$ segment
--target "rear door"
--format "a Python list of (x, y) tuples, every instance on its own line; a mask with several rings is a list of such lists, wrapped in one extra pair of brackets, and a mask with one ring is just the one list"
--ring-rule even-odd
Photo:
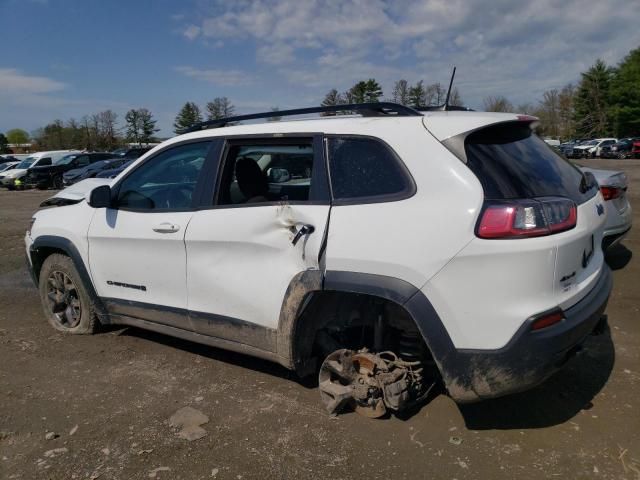
[(264, 335), (249, 335), (262, 327), (275, 330), (288, 286), (300, 272), (322, 270), (319, 261), (330, 208), (327, 177), (321, 138), (318, 134), (302, 136), (235, 138), (227, 139), (219, 166), (216, 185), (205, 208), (195, 213), (186, 232), (188, 305), (194, 328), (201, 333), (270, 349), (264, 342)]
[(213, 142), (200, 140), (168, 147), (149, 158), (127, 174), (113, 189), (114, 196), (113, 207), (97, 209), (88, 232), (90, 269), (98, 295), (102, 297), (112, 314), (130, 316), (189, 330), (187, 310), (185, 232), (194, 212), (195, 200), (199, 194), (201, 170)]

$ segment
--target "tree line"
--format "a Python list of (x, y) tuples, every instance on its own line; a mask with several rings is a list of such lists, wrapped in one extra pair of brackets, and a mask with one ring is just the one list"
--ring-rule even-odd
[[(406, 79), (400, 79), (394, 83), (392, 94), (385, 100), (408, 106), (419, 107), (439, 106), (443, 104), (448, 90), (439, 83), (425, 85), (422, 79), (412, 86)], [(382, 88), (376, 80), (371, 78), (365, 81), (360, 81), (341, 94), (336, 88), (330, 90), (325, 96), (321, 104), (323, 106), (331, 106), (335, 105), (374, 102), (381, 101), (384, 96)], [(458, 87), (453, 87), (450, 95), (449, 104), (455, 106), (464, 106)], [(335, 113), (328, 112), (323, 115), (335, 115)]]
[(613, 136), (618, 138), (640, 136), (640, 48), (632, 50), (616, 67), (609, 66), (600, 58), (586, 71), (581, 73), (578, 85), (568, 84), (560, 89), (546, 90), (537, 104), (513, 105), (505, 96), (492, 96), (484, 98), (483, 105), (485, 111), (529, 113), (540, 118), (539, 134), (562, 139), (605, 137)]
[[(216, 120), (233, 116), (236, 110), (231, 101), (226, 97), (218, 97), (205, 105), (205, 118), (196, 102), (186, 102), (176, 116), (173, 125), (175, 133), (179, 134), (206, 120)], [(425, 86), (422, 80), (411, 86), (406, 80), (400, 80), (395, 83), (392, 95), (388, 100), (394, 102), (415, 107), (440, 105), (445, 101), (446, 90), (439, 82)], [(341, 93), (336, 89), (331, 89), (325, 96), (320, 105), (327, 106), (375, 102), (381, 101), (384, 96), (381, 86), (374, 78), (356, 82), (352, 87)], [(452, 90), (449, 103), (452, 105), (463, 106), (462, 99), (458, 90), (455, 86)], [(275, 115), (267, 121), (279, 121), (280, 117)], [(276, 113), (280, 109), (276, 106), (270, 109)], [(335, 113), (327, 112), (322, 115), (335, 115)]]
[(35, 143), (40, 150), (76, 149), (99, 150), (107, 151), (112, 150), (126, 142), (144, 144), (156, 141), (155, 133), (159, 131), (152, 114), (147, 108), (129, 109), (125, 116), (125, 127), (118, 127), (118, 115), (111, 110), (102, 111), (95, 114), (83, 116), (79, 121), (73, 118), (66, 121), (57, 119), (41, 128), (37, 129), (30, 134), (22, 129), (13, 129), (8, 131), (6, 135), (0, 134), (0, 150), (7, 151), (7, 144), (16, 144)]

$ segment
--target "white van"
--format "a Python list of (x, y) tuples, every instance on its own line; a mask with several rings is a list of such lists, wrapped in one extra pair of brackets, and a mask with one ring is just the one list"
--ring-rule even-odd
[(26, 174), (28, 169), (32, 167), (52, 165), (65, 156), (74, 153), (81, 153), (73, 150), (59, 150), (57, 151), (47, 151), (34, 153), (23, 160), (14, 168), (6, 171), (0, 174), (0, 185), (9, 189), (12, 190), (23, 185), (21, 180)]

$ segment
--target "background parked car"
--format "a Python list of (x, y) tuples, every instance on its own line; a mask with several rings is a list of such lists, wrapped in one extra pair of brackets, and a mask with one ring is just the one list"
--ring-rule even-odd
[(633, 143), (631, 154), (632, 158), (640, 158), (640, 140), (635, 140)]
[(603, 235), (603, 249), (606, 249), (613, 245), (620, 242), (631, 228), (632, 222), (632, 209), (627, 197), (628, 180), (624, 172), (601, 169), (596, 169), (580, 166), (580, 169), (584, 172), (589, 172), (593, 174), (597, 181), (604, 200), (606, 217), (605, 229)]
[(615, 138), (598, 138), (583, 143), (573, 148), (574, 158), (594, 158), (599, 156), (603, 146), (607, 146), (615, 144), (618, 140)]
[(29, 168), (24, 179), (25, 186), (34, 186), (40, 189), (53, 188), (59, 189), (63, 188), (63, 174), (68, 171), (80, 167), (84, 167), (101, 160), (112, 158), (112, 154), (104, 152), (97, 152), (95, 153), (75, 153), (69, 154), (56, 161), (53, 165), (43, 166), (33, 166)]
[(625, 138), (617, 140), (619, 142), (609, 145), (604, 145), (601, 147), (600, 158), (616, 158), (623, 159), (631, 157), (631, 153), (633, 142), (640, 139), (638, 138)]
[(17, 159), (10, 154), (6, 154), (4, 155), (0, 155), (0, 165), (12, 162), (15, 162), (19, 160)]
[(115, 168), (104, 170), (95, 175), (96, 178), (114, 178), (120, 173), (126, 169), (130, 165), (136, 160), (129, 160), (117, 168)]
[(150, 146), (148, 147), (143, 147), (123, 148), (117, 149), (111, 152), (112, 157), (115, 158), (117, 157), (129, 159), (134, 159), (138, 158), (148, 151), (154, 148)]
[(569, 158), (575, 158), (575, 154), (580, 154), (583, 152), (574, 152), (574, 148), (586, 142), (591, 140), (589, 139), (574, 139), (563, 143), (558, 147), (562, 154)]
[(63, 174), (63, 186), (67, 187), (87, 178), (94, 178), (99, 173), (104, 170), (117, 168), (127, 161), (125, 158), (112, 158), (105, 160), (100, 160), (83, 167), (70, 170)]
[(51, 165), (63, 157), (72, 153), (81, 153), (67, 150), (61, 150), (59, 151), (52, 151), (38, 152), (31, 155), (19, 163), (14, 169), (3, 172), (0, 176), (0, 184), (5, 187), (11, 190), (23, 187), (23, 180), (29, 168), (39, 166), (47, 166)]
[(0, 164), (0, 172), (3, 172), (14, 168), (21, 162), (14, 161), (10, 161), (5, 163)]

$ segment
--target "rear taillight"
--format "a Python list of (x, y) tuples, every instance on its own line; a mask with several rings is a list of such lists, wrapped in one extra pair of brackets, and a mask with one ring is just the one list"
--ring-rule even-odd
[(619, 198), (623, 194), (624, 190), (623, 188), (614, 186), (600, 186), (600, 190), (605, 201), (614, 199)]
[(476, 232), (478, 237), (488, 239), (526, 238), (548, 235), (568, 230), (575, 227), (577, 219), (577, 209), (575, 203), (568, 199), (562, 198), (545, 198), (533, 200), (486, 201)]

